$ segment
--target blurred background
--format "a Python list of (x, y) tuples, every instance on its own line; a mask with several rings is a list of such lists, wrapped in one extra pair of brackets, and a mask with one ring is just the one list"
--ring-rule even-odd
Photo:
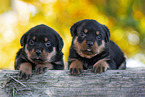
[(138, 67), (144, 67), (145, 59), (145, 5), (145, 0), (0, 0), (0, 69), (5, 69), (14, 70), (14, 61), (17, 51), (21, 48), (20, 43), (20, 39), (23, 34), (32, 27), (33, 27), (39, 24), (46, 24), (54, 29), (60, 34), (64, 41), (64, 46), (63, 50), (65, 63), (67, 60), (68, 54), (71, 41), (70, 28), (74, 23), (83, 19), (94, 19), (101, 23), (105, 25), (110, 29), (111, 35), (111, 40), (115, 41), (118, 44), (125, 54), (127, 58), (127, 67), (137, 68)]

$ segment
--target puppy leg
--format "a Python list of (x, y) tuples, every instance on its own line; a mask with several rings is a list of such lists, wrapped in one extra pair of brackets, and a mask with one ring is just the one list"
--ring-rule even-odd
[(26, 80), (24, 79), (29, 79), (31, 77), (32, 73), (32, 64), (30, 63), (21, 63), (19, 71), (19, 74), (20, 78)]
[(83, 66), (82, 62), (76, 59), (77, 60), (75, 60), (71, 63), (69, 68), (70, 72), (72, 75), (76, 75), (80, 74), (83, 70)]
[(101, 73), (106, 71), (109, 67), (109, 65), (106, 61), (106, 59), (101, 59), (103, 60), (100, 60), (93, 65), (93, 72), (97, 73)]
[(125, 59), (123, 63), (122, 61), (122, 63), (119, 67), (118, 69), (121, 70), (125, 70), (126, 68), (126, 63)]
[(35, 72), (38, 74), (40, 74), (46, 72), (48, 70), (53, 69), (53, 65), (51, 63), (47, 63), (45, 64), (37, 64), (35, 68)]

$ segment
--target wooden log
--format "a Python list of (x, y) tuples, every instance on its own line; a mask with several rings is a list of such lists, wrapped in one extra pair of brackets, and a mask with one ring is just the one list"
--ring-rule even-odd
[(47, 96), (54, 97), (62, 97), (64, 96), (69, 97), (73, 96), (78, 97), (83, 96), (106, 97), (140, 97), (145, 96), (145, 69), (131, 69), (127, 70), (109, 70), (103, 73), (99, 74), (92, 73), (91, 70), (84, 71), (82, 75), (76, 76), (70, 75), (69, 71), (67, 70), (52, 70), (45, 72), (47, 73), (37, 75), (33, 74), (32, 78), (26, 81), (20, 80), (18, 78), (18, 71), (10, 70), (0, 70), (0, 82), (1, 86), (0, 91), (0, 97), (8, 97), (12, 96), (19, 97), (49, 97)]

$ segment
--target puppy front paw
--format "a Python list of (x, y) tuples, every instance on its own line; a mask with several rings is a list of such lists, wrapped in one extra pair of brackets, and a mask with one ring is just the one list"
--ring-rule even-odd
[(28, 63), (23, 63), (20, 65), (19, 74), (19, 78), (25, 80), (29, 79), (32, 75), (32, 64)]
[(73, 75), (77, 75), (81, 74), (83, 70), (83, 66), (81, 61), (77, 60), (73, 61), (70, 65), (69, 69), (71, 74)]
[(44, 73), (48, 70), (53, 69), (53, 65), (50, 63), (46, 63), (48, 64), (37, 64), (35, 68), (35, 72), (38, 74), (40, 74)]
[(109, 65), (106, 61), (102, 60), (99, 60), (98, 62), (94, 64), (93, 68), (93, 72), (97, 73), (101, 73), (106, 71), (109, 67)]

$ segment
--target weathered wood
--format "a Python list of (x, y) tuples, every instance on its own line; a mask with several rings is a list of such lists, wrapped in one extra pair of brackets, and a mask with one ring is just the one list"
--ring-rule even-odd
[[(84, 96), (88, 96), (107, 97), (141, 97), (145, 96), (145, 69), (139, 69), (137, 70), (132, 69), (128, 70), (109, 70), (104, 73), (98, 74), (93, 73), (89, 70), (78, 76), (73, 76), (69, 74), (69, 71), (60, 71), (52, 70), (47, 72), (43, 74), (37, 75), (34, 74), (32, 78), (26, 81), (18, 80), (19, 81), (23, 83), (23, 84), (27, 86), (25, 87), (17, 82), (20, 85), (15, 84), (11, 86), (13, 86), (13, 88), (9, 86), (10, 84), (15, 83), (10, 81), (8, 82), (8, 77), (11, 76), (17, 79), (18, 75), (18, 71), (6, 70), (0, 70), (0, 80), (1, 86), (2, 87), (6, 84), (9, 85), (2, 89), (1, 87), (0, 89), (0, 97), (8, 97), (14, 95), (16, 96), (14, 97), (46, 97), (51, 96), (55, 97), (56, 96), (60, 97), (65, 96), (79, 96), (77, 97)], [(10, 78), (9, 78), (9, 79), (13, 80)]]

